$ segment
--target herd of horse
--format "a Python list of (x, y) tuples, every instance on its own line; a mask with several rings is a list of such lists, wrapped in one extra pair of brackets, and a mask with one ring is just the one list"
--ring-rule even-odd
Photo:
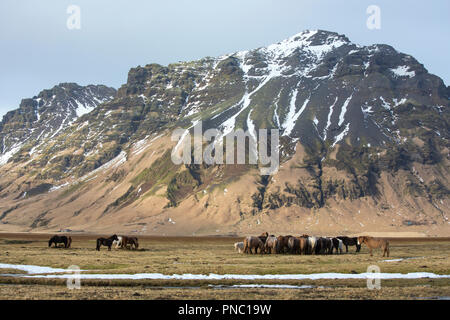
[[(290, 235), (277, 237), (266, 232), (258, 236), (248, 236), (241, 242), (235, 242), (234, 247), (240, 253), (255, 254), (259, 253), (276, 254), (288, 253), (295, 254), (314, 255), (333, 254), (342, 254), (344, 245), (348, 254), (348, 246), (356, 246), (356, 252), (359, 252), (363, 243), (368, 247), (371, 257), (373, 249), (381, 248), (383, 255), (389, 257), (390, 250), (388, 240), (383, 238), (376, 238), (367, 236), (351, 237), (346, 236), (330, 237), (320, 237), (305, 235), (296, 237)], [(100, 251), (101, 246), (106, 246), (110, 252), (111, 248), (114, 244), (116, 248), (138, 249), (139, 242), (137, 237), (129, 236), (118, 236), (115, 234), (108, 238), (98, 238), (96, 241), (96, 250)], [(70, 248), (73, 239), (69, 236), (62, 236), (54, 235), (48, 242), (49, 248), (53, 243), (56, 248), (61, 242), (65, 248)]]
[(344, 245), (348, 253), (348, 246), (356, 246), (356, 252), (359, 252), (363, 243), (369, 248), (371, 257), (373, 254), (371, 250), (381, 248), (383, 252), (383, 258), (386, 253), (389, 258), (389, 240), (381, 238), (375, 238), (367, 236), (351, 237), (346, 236), (330, 237), (320, 237), (305, 235), (297, 237), (289, 235), (285, 236), (278, 236), (270, 235), (266, 232), (258, 236), (248, 236), (241, 242), (235, 242), (234, 247), (240, 253), (255, 254), (259, 253), (276, 254), (288, 253), (293, 254), (317, 255), (321, 254), (342, 254)]
[[(139, 245), (138, 238), (129, 236), (118, 236), (115, 234), (108, 238), (98, 238), (96, 241), (96, 250), (100, 251), (101, 246), (105, 246), (109, 248), (107, 249), (111, 252), (111, 248), (114, 244), (116, 249), (121, 248), (133, 249), (138, 249)], [(49, 248), (53, 243), (56, 248), (61, 242), (64, 246), (64, 248), (70, 248), (73, 239), (69, 236), (63, 236), (55, 235), (51, 237), (48, 243)]]

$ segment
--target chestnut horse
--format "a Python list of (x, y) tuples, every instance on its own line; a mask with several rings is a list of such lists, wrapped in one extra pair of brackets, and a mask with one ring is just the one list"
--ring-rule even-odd
[(383, 238), (376, 238), (368, 236), (359, 236), (358, 239), (358, 244), (366, 244), (370, 251), (370, 255), (373, 256), (372, 250), (375, 249), (381, 248), (383, 251), (383, 256), (384, 258), (386, 253), (388, 258), (390, 252), (389, 247), (389, 241)]
[(96, 250), (99, 251), (100, 251), (101, 244), (102, 245), (107, 246), (109, 251), (111, 251), (111, 247), (113, 243), (113, 241), (118, 241), (118, 239), (117, 235), (114, 234), (114, 235), (108, 238), (99, 238), (97, 239), (97, 243)]
[(139, 238), (135, 237), (122, 236), (121, 247), (122, 248), (128, 248), (128, 244), (130, 246), (130, 250), (134, 245), (134, 249), (138, 249), (139, 246), (138, 239)]
[(308, 236), (300, 236), (298, 238), (300, 242), (300, 254), (307, 254), (308, 252)]
[(288, 241), (290, 237), (293, 237), (290, 235), (286, 236), (278, 236), (277, 239), (277, 253), (285, 253), (288, 251), (289, 251)]
[(255, 255), (257, 253), (258, 249), (260, 250), (260, 254), (263, 254), (265, 251), (264, 244), (260, 238), (259, 237), (249, 236), (244, 239), (244, 253), (248, 253), (253, 254), (252, 250), (254, 247), (255, 251)]
[(52, 247), (50, 246), (54, 243), (56, 249), (58, 243), (63, 243), (65, 248), (70, 248), (72, 240), (72, 238), (71, 237), (54, 235), (49, 241), (48, 243), (48, 247)]

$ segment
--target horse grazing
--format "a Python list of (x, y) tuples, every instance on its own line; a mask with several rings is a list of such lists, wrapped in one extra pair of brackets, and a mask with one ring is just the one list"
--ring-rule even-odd
[(268, 237), (265, 243), (265, 249), (266, 253), (271, 254), (276, 254), (277, 252), (277, 237), (276, 237), (272, 235)]
[(48, 243), (48, 247), (52, 247), (50, 246), (54, 243), (56, 249), (58, 243), (62, 243), (64, 244), (64, 248), (70, 248), (72, 240), (72, 238), (71, 237), (54, 235), (49, 241)]
[(108, 238), (99, 238), (97, 239), (97, 243), (96, 250), (99, 251), (102, 244), (103, 245), (108, 247), (108, 251), (111, 251), (111, 247), (113, 243), (113, 241), (117, 241), (119, 240), (117, 236), (117, 235), (114, 234), (114, 235)]
[(260, 238), (261, 241), (265, 244), (267, 239), (269, 236), (268, 232), (265, 232), (263, 233), (259, 236), (257, 237)]
[(117, 248), (121, 247), (122, 241), (122, 236), (118, 236), (118, 238), (117, 236), (118, 240), (114, 240), (113, 243), (114, 245), (115, 243), (115, 249), (119, 249)]
[(333, 246), (333, 248), (331, 253), (333, 253), (333, 249), (335, 249), (337, 254), (342, 254), (343, 248), (343, 241), (340, 239), (336, 238), (332, 238)]
[(139, 246), (138, 239), (139, 238), (135, 237), (122, 236), (121, 247), (122, 248), (128, 248), (128, 244), (130, 249), (134, 246), (134, 249), (138, 249)]
[(288, 251), (289, 251), (288, 241), (290, 237), (293, 237), (290, 235), (286, 236), (278, 236), (277, 239), (277, 252), (280, 253), (285, 253)]
[(356, 246), (356, 252), (359, 252), (361, 248), (361, 244), (358, 242), (358, 238), (356, 237), (352, 237), (342, 236), (338, 236), (337, 238), (343, 241), (343, 245), (346, 247), (346, 251), (348, 254), (348, 246)]
[(366, 236), (359, 236), (357, 239), (359, 244), (366, 244), (370, 251), (370, 255), (373, 256), (372, 250), (375, 249), (381, 248), (383, 251), (383, 256), (384, 258), (386, 253), (388, 258), (390, 252), (389, 247), (389, 241), (383, 238), (377, 238)]
[(307, 239), (306, 249), (305, 250), (305, 254), (311, 254), (315, 253), (316, 246), (317, 242), (317, 238), (313, 236), (309, 236), (305, 234), (301, 236), (306, 239)]
[(306, 236), (300, 236), (299, 238), (298, 236), (299, 242), (299, 247), (300, 245), (299, 252), (301, 254), (307, 254), (308, 252), (308, 237)]
[(325, 254), (332, 254), (333, 250), (333, 243), (332, 238), (326, 237), (325, 240), (326, 246), (326, 250)]
[(244, 242), (236, 242), (234, 245), (235, 250), (239, 252), (237, 253), (242, 253), (244, 249)]
[(288, 248), (290, 253), (293, 254), (300, 254), (300, 241), (298, 238), (291, 236), (288, 240)]
[(325, 238), (319, 237), (317, 238), (316, 239), (315, 254), (324, 254), (325, 252), (326, 246), (325, 242)]
[(259, 237), (249, 236), (244, 239), (244, 253), (248, 253), (253, 254), (252, 250), (254, 247), (255, 251), (255, 255), (257, 253), (258, 249), (260, 250), (260, 254), (263, 254), (265, 251), (264, 244), (260, 238)]

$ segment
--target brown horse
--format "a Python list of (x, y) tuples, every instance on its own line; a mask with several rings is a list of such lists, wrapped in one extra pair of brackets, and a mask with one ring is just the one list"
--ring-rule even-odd
[(138, 249), (139, 246), (138, 239), (139, 238), (135, 237), (122, 236), (121, 248), (128, 248), (128, 245), (130, 250), (134, 245), (134, 249)]
[(259, 236), (257, 237), (260, 238), (261, 241), (265, 244), (266, 241), (269, 235), (268, 232), (265, 232), (263, 233)]
[(300, 254), (300, 241), (298, 238), (291, 236), (288, 240), (288, 248), (290, 253), (293, 254)]
[(260, 254), (263, 254), (265, 251), (264, 244), (260, 238), (259, 237), (249, 236), (244, 239), (244, 253), (248, 253), (253, 254), (252, 249), (255, 249), (255, 254), (257, 253), (258, 249), (260, 250)]
[(277, 239), (277, 252), (280, 253), (285, 253), (289, 250), (288, 241), (290, 237), (293, 237), (290, 235), (286, 236), (278, 236)]
[(381, 248), (383, 251), (383, 256), (384, 258), (386, 253), (388, 258), (390, 252), (389, 247), (389, 241), (383, 238), (377, 238), (366, 236), (359, 236), (358, 239), (358, 244), (366, 244), (370, 251), (370, 255), (373, 256), (372, 250), (375, 249)]
[(299, 241), (299, 243), (300, 249), (299, 247), (300, 252), (298, 253), (303, 254), (307, 254), (308, 252), (308, 236), (300, 236), (302, 237), (298, 237)]

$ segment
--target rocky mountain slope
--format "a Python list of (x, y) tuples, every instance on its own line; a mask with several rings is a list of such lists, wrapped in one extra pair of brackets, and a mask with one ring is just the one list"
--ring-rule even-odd
[[(53, 130), (39, 146), (24, 147), (0, 167), (0, 230), (54, 230), (65, 228), (81, 231), (108, 231), (162, 234), (214, 234), (258, 232), (267, 229), (273, 232), (352, 233), (375, 231), (414, 231), (432, 235), (449, 233), (449, 90), (440, 78), (431, 74), (415, 59), (386, 45), (358, 46), (342, 35), (321, 30), (303, 32), (276, 44), (224, 56), (162, 66), (153, 64), (131, 69), (126, 83), (118, 91), (114, 99), (102, 103), (69, 125)], [(260, 176), (257, 165), (175, 165), (171, 160), (171, 153), (177, 142), (170, 139), (172, 130), (179, 127), (190, 128), (201, 119), (204, 130), (217, 127), (223, 135), (235, 129), (249, 130), (251, 138), (257, 138), (259, 128), (280, 129), (281, 170), (271, 176)], [(37, 141), (32, 129), (24, 129), (32, 121), (33, 107), (30, 102), (26, 125), (17, 125), (31, 141)], [(14, 112), (4, 117), (1, 128), (3, 133), (16, 116)], [(13, 149), (14, 143), (9, 142), (7, 151)]]

